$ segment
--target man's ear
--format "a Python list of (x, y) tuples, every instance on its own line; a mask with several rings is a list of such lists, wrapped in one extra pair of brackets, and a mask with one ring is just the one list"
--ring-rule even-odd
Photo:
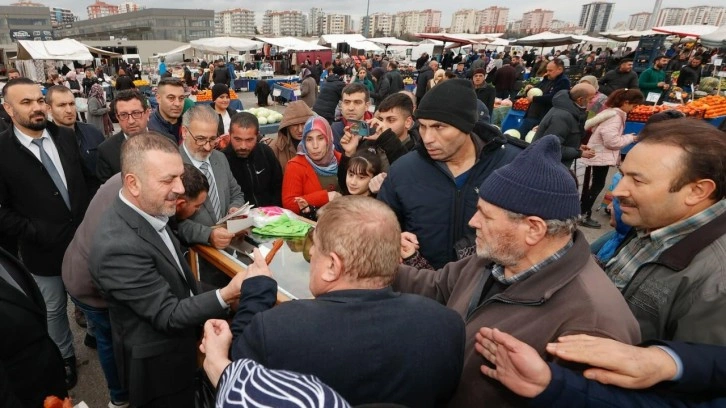
[(330, 252), (326, 261), (325, 270), (322, 277), (323, 280), (329, 283), (336, 281), (342, 278), (344, 270), (344, 266), (343, 261), (336, 253)]

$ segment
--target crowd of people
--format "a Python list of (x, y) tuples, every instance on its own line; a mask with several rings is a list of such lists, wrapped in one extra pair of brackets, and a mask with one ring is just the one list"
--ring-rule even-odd
[[(416, 63), (416, 92), (405, 91), (397, 62), (375, 57), (359, 67), (339, 58), (321, 70), (312, 63), (302, 68), (313, 96), (287, 104), (276, 136), (263, 138), (256, 116), (230, 109), (230, 88), (221, 63), (210, 77), (212, 103), (188, 105), (188, 81), (165, 76), (155, 92), (156, 109), (138, 89), (120, 89), (106, 108), (118, 121), (120, 132), (111, 135), (80, 118), (74, 101), (86, 84), (52, 83), (44, 96), (34, 81), (17, 76), (4, 85), (0, 156), (0, 406), (39, 407), (47, 395), (66, 397), (79, 380), (67, 308), (69, 298), (87, 327), (83, 345), (96, 349), (108, 389), (109, 407), (214, 407), (230, 407), (253, 406), (343, 407), (350, 406), (440, 407), (519, 406), (720, 406), (726, 403), (726, 271), (723, 260), (726, 256), (726, 134), (710, 124), (669, 110), (654, 116), (638, 135), (623, 134), (626, 114), (644, 101), (643, 89), (666, 89), (670, 82), (660, 75), (668, 59), (656, 57), (652, 69), (638, 76), (624, 54), (613, 69), (588, 74), (573, 86), (564, 71), (581, 63), (566, 52), (539, 61), (534, 55), (444, 55), (440, 62), (424, 54)], [(305, 239), (310, 249), (309, 290), (315, 298), (278, 303), (275, 275), (257, 248), (248, 267), (231, 278), (201, 260), (199, 279), (193, 276), (184, 249), (195, 244), (227, 249), (235, 235), (217, 222), (248, 202), (258, 207), (278, 206), (315, 222)], [(541, 89), (541, 96), (521, 96), (532, 100), (520, 130), (536, 132), (532, 144), (505, 134), (490, 122), (495, 98), (514, 98), (520, 90)], [(599, 228), (591, 213), (613, 167), (620, 168), (612, 190), (611, 218), (615, 229), (591, 244), (578, 227)], [(582, 193), (572, 169), (577, 161), (588, 167)], [(525, 69), (544, 72), (539, 85), (523, 85)], [(598, 64), (588, 51), (580, 50), (584, 62)], [(95, 98), (98, 83), (90, 80), (89, 95)], [(197, 351), (206, 356), (200, 370)]]

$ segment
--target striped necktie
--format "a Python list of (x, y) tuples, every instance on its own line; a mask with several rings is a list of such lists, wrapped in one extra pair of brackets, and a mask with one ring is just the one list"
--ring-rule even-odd
[(48, 154), (43, 147), (44, 138), (40, 138), (32, 140), (32, 143), (38, 146), (40, 153), (41, 162), (59, 191), (68, 209), (71, 209), (68, 191), (56, 167)]
[(209, 184), (208, 198), (211, 202), (217, 218), (216, 217), (215, 222), (222, 217), (222, 215), (219, 196), (215, 179), (209, 168), (209, 163), (205, 162), (201, 164), (200, 169), (207, 179)]

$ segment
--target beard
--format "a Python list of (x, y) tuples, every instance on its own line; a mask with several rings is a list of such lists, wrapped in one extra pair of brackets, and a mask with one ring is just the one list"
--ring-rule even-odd
[(494, 243), (486, 242), (481, 239), (480, 238), (481, 244), (477, 244), (476, 249), (477, 256), (481, 258), (490, 260), (504, 267), (509, 267), (517, 265), (521, 259), (525, 257), (525, 251), (516, 244), (513, 235), (510, 233), (504, 233)]
[[(46, 115), (41, 112), (35, 112), (30, 114), (27, 118), (21, 117), (16, 117), (15, 119), (18, 123), (20, 125), (28, 129), (36, 131), (45, 130), (47, 123)], [(33, 118), (38, 116), (42, 114), (42, 120), (38, 121), (34, 121)]]

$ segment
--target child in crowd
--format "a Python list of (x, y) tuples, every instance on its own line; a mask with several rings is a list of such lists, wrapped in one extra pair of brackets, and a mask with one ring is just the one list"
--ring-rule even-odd
[(377, 192), (372, 192), (369, 187), (370, 180), (382, 172), (383, 168), (383, 164), (379, 156), (374, 149), (361, 149), (350, 158), (346, 156), (342, 156), (338, 174), (340, 186), (345, 185), (343, 189), (343, 195), (354, 195), (375, 196)]

